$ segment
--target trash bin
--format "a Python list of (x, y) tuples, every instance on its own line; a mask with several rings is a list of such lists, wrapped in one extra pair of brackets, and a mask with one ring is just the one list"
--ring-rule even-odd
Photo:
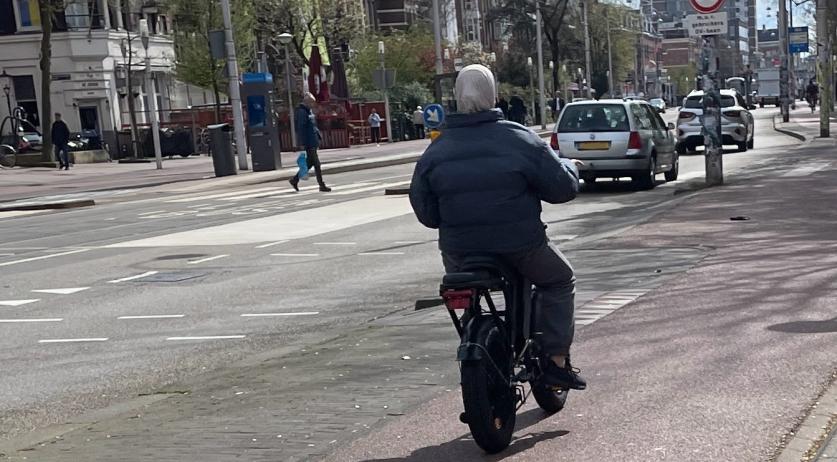
[(236, 174), (236, 165), (232, 150), (232, 127), (228, 124), (220, 124), (216, 125), (211, 125), (207, 127), (210, 139), (210, 149), (213, 160), (214, 171), (216, 177), (227, 176)]

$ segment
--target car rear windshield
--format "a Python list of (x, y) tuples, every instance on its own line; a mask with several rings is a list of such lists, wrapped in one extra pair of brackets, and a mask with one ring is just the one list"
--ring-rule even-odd
[[(702, 96), (692, 96), (687, 98), (684, 107), (688, 109), (703, 109)], [(721, 102), (723, 108), (736, 106), (736, 101), (734, 97), (725, 95), (721, 95)]]
[(598, 104), (593, 105), (584, 105), (570, 106), (566, 108), (560, 120), (558, 132), (598, 132), (621, 131), (630, 131), (627, 114), (623, 105), (617, 104), (608, 105)]

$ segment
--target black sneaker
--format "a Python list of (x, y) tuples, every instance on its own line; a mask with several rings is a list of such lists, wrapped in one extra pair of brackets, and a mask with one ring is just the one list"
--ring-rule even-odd
[(319, 189), (320, 192), (330, 192), (333, 190), (329, 187), (324, 185), (321, 185)]
[(288, 181), (295, 191), (299, 192), (299, 188), (298, 186), (299, 180), (296, 178), (292, 178), (292, 179)]
[(568, 359), (565, 367), (559, 367), (550, 359), (546, 359), (547, 364), (542, 377), (543, 383), (548, 386), (557, 387), (563, 387), (578, 390), (586, 390), (586, 380), (579, 375), (580, 370), (572, 367)]

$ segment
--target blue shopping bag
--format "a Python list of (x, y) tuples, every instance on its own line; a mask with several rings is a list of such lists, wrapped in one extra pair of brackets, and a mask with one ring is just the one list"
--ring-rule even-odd
[(308, 173), (310, 169), (307, 163), (307, 156), (306, 152), (300, 152), (297, 159), (297, 164), (299, 168), (298, 178), (302, 180), (307, 180), (309, 177)]

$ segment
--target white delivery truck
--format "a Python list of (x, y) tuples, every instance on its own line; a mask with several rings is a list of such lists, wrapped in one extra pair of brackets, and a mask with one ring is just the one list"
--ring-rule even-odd
[(780, 106), (780, 72), (778, 68), (767, 68), (757, 70), (757, 81), (758, 87), (757, 94), (755, 98), (761, 108), (771, 104), (776, 106)]

